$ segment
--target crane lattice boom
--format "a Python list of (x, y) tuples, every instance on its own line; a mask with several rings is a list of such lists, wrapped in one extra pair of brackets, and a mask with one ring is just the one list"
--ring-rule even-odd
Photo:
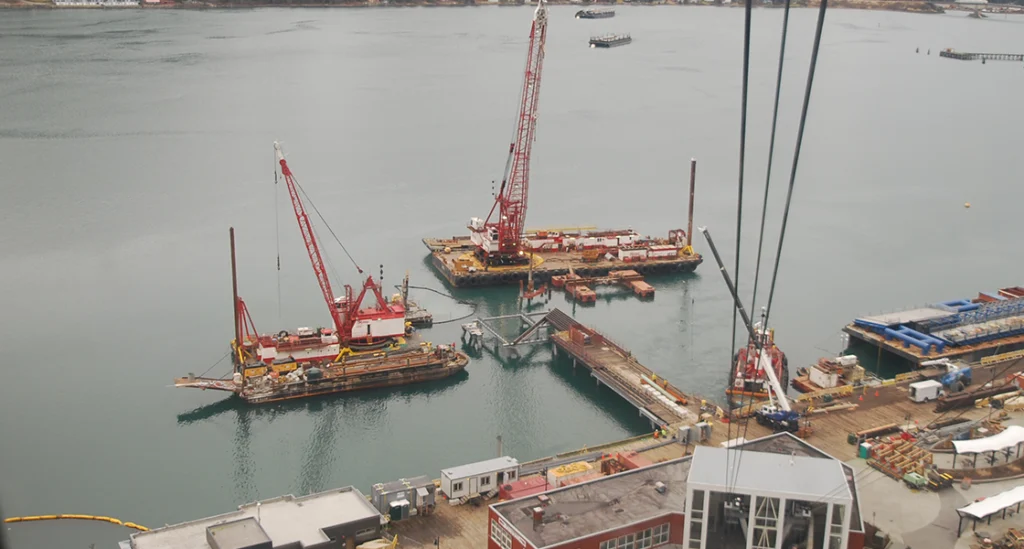
[[(483, 224), (471, 222), (469, 227), (484, 236), (476, 242), (489, 260), (495, 258), (502, 262), (524, 260), (520, 254), (520, 241), (524, 233), (529, 184), (529, 172), (532, 147), (536, 134), (537, 114), (548, 19), (548, 12), (543, 0), (539, 0), (532, 24), (516, 130), (509, 148), (509, 154), (500, 188), (495, 203)], [(498, 220), (491, 222), (496, 208), (498, 212)]]
[(298, 193), (297, 185), (279, 144), (275, 141), (274, 146), (277, 159), (283, 175), (298, 223), (312, 266), (340, 339), (348, 337), (348, 332), (344, 330), (345, 324), (337, 307), (324, 262), (313, 232), (312, 226), (301, 199)]

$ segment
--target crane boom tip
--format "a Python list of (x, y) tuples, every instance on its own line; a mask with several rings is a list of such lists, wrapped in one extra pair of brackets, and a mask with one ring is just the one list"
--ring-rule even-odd
[(278, 141), (274, 141), (274, 147), (276, 155), (278, 161), (280, 161), (284, 160), (284, 156), (283, 151)]

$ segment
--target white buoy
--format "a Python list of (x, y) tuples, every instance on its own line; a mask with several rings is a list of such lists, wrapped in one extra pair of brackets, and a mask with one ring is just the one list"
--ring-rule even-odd
[(965, 202), (964, 205), (964, 207), (969, 209), (971, 206), (970, 202)]

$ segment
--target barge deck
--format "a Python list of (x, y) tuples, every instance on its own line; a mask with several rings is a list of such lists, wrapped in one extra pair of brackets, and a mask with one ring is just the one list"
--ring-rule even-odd
[[(468, 236), (449, 239), (423, 238), (424, 243), (431, 252), (431, 264), (452, 287), (468, 287), (502, 285), (512, 285), (527, 281), (531, 265), (484, 266), (474, 253), (475, 249)], [(536, 282), (549, 282), (553, 276), (568, 275), (571, 271), (583, 277), (605, 277), (611, 271), (626, 268), (631, 269), (643, 275), (692, 272), (704, 261), (699, 253), (625, 263), (619, 260), (609, 260), (603, 257), (593, 260), (586, 260), (583, 252), (559, 251), (538, 251), (533, 254), (533, 277)]]
[[(1024, 349), (1024, 288), (1009, 287), (992, 292), (979, 292), (978, 298), (949, 301), (906, 311), (857, 318), (842, 330), (851, 337), (852, 349), (856, 351), (858, 346), (866, 346), (877, 353), (876, 363), (893, 358), (902, 363), (904, 371), (926, 366), (926, 362), (938, 359), (954, 359), (970, 362), (978, 362), (990, 356)], [(861, 352), (861, 360), (875, 358)]]

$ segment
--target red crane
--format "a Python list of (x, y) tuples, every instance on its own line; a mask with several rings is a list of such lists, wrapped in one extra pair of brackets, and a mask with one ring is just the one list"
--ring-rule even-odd
[[(353, 300), (353, 291), (351, 285), (345, 285), (345, 297), (335, 298), (315, 235), (310, 221), (298, 192), (298, 186), (284, 156), (279, 143), (275, 142), (274, 146), (278, 162), (286, 183), (298, 224), (315, 274), (325, 301), (329, 309), (340, 342), (343, 348), (354, 341), (369, 342), (379, 338), (387, 338), (404, 333), (404, 309), (390, 305), (383, 297), (380, 286), (376, 283), (371, 275), (367, 277), (357, 298)], [(360, 305), (368, 290), (372, 291), (377, 301), (377, 307), (360, 310)], [(359, 335), (354, 333), (358, 323)], [(357, 266), (358, 273), (362, 274), (362, 270)], [(365, 325), (365, 336), (362, 330)]]
[[(548, 12), (543, 0), (539, 0), (532, 23), (517, 126), (511, 143), (503, 177), (495, 202), (485, 220), (474, 218), (470, 220), (471, 237), (476, 246), (482, 260), (489, 264), (510, 264), (527, 262), (530, 258), (521, 251), (521, 239), (523, 235), (528, 196), (530, 157), (533, 143), (535, 139), (539, 94), (548, 20)], [(498, 220), (490, 221), (497, 208)]]

